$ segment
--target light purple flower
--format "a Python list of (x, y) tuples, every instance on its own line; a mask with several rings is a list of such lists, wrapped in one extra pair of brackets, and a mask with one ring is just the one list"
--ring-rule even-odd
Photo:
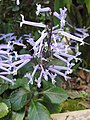
[(5, 39), (6, 41), (6, 38), (9, 39), (13, 36), (11, 35), (14, 35), (14, 33), (10, 33), (8, 34), (0, 34), (1, 36), (0, 35), (0, 40)]
[(89, 36), (88, 32), (87, 34), (88, 31), (86, 29), (82, 28), (74, 28), (76, 31), (74, 34), (79, 37), (81, 38), (85, 38)]
[(12, 83), (13, 86), (15, 80), (12, 80), (2, 75), (0, 75), (0, 78), (4, 79), (7, 83), (8, 82)]
[(19, 5), (20, 5), (20, 1), (18, 0), (16, 0), (16, 4)]
[(39, 15), (39, 13), (46, 12), (50, 12), (51, 11), (50, 7), (41, 8), (41, 4), (36, 4), (37, 8), (36, 15)]
[(44, 28), (46, 28), (46, 25), (42, 23), (32, 22), (24, 20), (24, 17), (21, 13), (22, 21), (21, 23), (20, 21), (20, 26), (21, 28), (23, 24), (34, 26)]
[(29, 82), (32, 86), (33, 84), (33, 79), (31, 74), (29, 73), (25, 73), (27, 74), (23, 77), (27, 77), (29, 80), (28, 84)]
[(83, 45), (84, 43), (83, 39), (85, 38), (80, 38), (73, 35), (67, 32), (63, 31), (60, 30), (59, 33), (62, 33), (60, 34), (68, 38), (72, 39), (81, 43), (80, 45)]
[(68, 61), (64, 58), (60, 56), (59, 55), (54, 53), (53, 56), (54, 56), (64, 62), (68, 64)]
[(71, 77), (68, 76), (66, 76), (68, 75), (64, 73), (59, 71), (60, 70), (57, 70), (53, 68), (50, 68), (49, 66), (48, 70), (50, 70), (52, 72), (65, 78), (65, 80), (66, 80)]
[(66, 12), (67, 10), (64, 6), (64, 11), (61, 7), (60, 10), (60, 14), (59, 14), (56, 12), (54, 12), (54, 16), (58, 18), (59, 20), (60, 18), (60, 25), (61, 27), (59, 28), (63, 28), (65, 25), (66, 14), (67, 16)]
[(41, 71), (42, 69), (43, 76), (46, 81), (48, 81), (48, 74), (49, 74), (47, 69), (44, 70), (43, 66), (41, 65), (40, 64), (41, 68)]
[(56, 82), (55, 77), (56, 79), (57, 74), (56, 73), (54, 74), (48, 72), (49, 76), (52, 81), (52, 84), (55, 84)]
[(47, 34), (44, 29), (41, 34), (41, 37), (36, 41), (34, 46), (33, 49), (37, 48), (35, 47), (37, 46), (41, 43), (40, 42), (44, 40), (47, 35)]
[(27, 77), (29, 79), (29, 83), (32, 84), (33, 84), (33, 78), (35, 74), (39, 67), (39, 65), (35, 65), (37, 66), (34, 66), (34, 72), (33, 70), (32, 74), (28, 73), (25, 73), (27, 74), (23, 77)]
[(41, 70), (40, 76), (38, 77), (39, 78), (34, 81), (37, 82), (37, 85), (39, 89), (41, 86), (41, 81), (43, 73)]

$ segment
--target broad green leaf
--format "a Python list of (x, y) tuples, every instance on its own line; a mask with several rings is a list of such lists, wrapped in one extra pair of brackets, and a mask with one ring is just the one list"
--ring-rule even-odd
[(52, 103), (59, 104), (65, 101), (68, 97), (67, 93), (61, 88), (59, 87), (54, 86), (42, 92), (42, 94), (43, 94), (50, 99)]
[(84, 4), (85, 0), (77, 0), (77, 3), (82, 4)]
[(43, 105), (49, 110), (50, 114), (56, 113), (60, 113), (62, 108), (60, 105), (61, 104), (55, 104), (51, 103), (50, 99), (46, 97), (45, 96), (42, 102)]
[(79, 10), (78, 9), (74, 4), (71, 5), (70, 14), (70, 18), (73, 25), (74, 26), (75, 26), (78, 27), (76, 26), (82, 27), (82, 17)]
[(45, 106), (38, 102), (36, 102), (32, 101), (29, 108), (28, 115), (28, 120), (51, 120), (50, 115), (48, 111)]
[(6, 116), (9, 112), (7, 105), (5, 103), (1, 102), (0, 105), (0, 118), (2, 118)]
[(65, 0), (65, 4), (68, 10), (70, 11), (70, 7), (72, 3), (72, 0)]
[(74, 70), (72, 71), (76, 71), (77, 68), (78, 70), (79, 65), (80, 67), (81, 62), (79, 62), (75, 64), (75, 67), (74, 65), (72, 69)]
[(24, 107), (25, 103), (26, 105), (27, 97), (27, 91), (23, 89), (18, 89), (20, 90), (17, 90), (13, 92), (12, 93), (10, 97), (11, 105), (12, 105), (12, 109), (17, 111), (18, 110), (19, 110)]
[(58, 12), (59, 12), (60, 7), (61, 8), (64, 8), (66, 5), (69, 11), (70, 9), (70, 5), (72, 4), (72, 0), (55, 0), (54, 5), (54, 10)]
[(19, 11), (19, 7), (18, 6), (14, 6), (12, 9), (13, 12), (15, 12)]
[(27, 72), (32, 71), (33, 71), (33, 69), (34, 63), (32, 62), (30, 62), (28, 63), (18, 71), (18, 74), (20, 77), (25, 75)]
[(14, 112), (13, 110), (12, 115), (10, 119), (11, 120), (23, 120), (23, 119), (25, 115), (25, 111), (24, 110), (22, 111)]
[(11, 106), (10, 99), (7, 99), (3, 98), (2, 101), (3, 102), (6, 104), (9, 110), (11, 109)]
[[(62, 0), (55, 0), (54, 5), (54, 10), (59, 13), (61, 12), (59, 10), (60, 6), (60, 1)], [(54, 25), (56, 25), (60, 23), (60, 20), (55, 17), (54, 18)]]
[(86, 5), (88, 12), (89, 14), (90, 12), (90, 0), (85, 0)]
[(8, 84), (3, 83), (3, 84), (0, 85), (0, 95), (6, 90), (8, 89)]
[(12, 85), (11, 83), (9, 87), (11, 89), (15, 89), (20, 87), (22, 83), (23, 83), (21, 78), (17, 78), (19, 79), (16, 79), (15, 83)]
[(26, 90), (30, 91), (30, 88), (28, 83), (28, 79), (24, 77), (24, 78), (21, 79), (21, 78), (16, 79), (16, 81), (14, 85), (10, 84), (9, 88), (11, 89), (15, 89), (21, 87), (25, 88)]

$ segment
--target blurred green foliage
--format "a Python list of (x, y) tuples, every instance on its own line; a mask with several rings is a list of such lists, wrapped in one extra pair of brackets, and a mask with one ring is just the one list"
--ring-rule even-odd
[(18, 6), (16, 4), (16, 0), (9, 0), (11, 1), (5, 0), (1, 0), (0, 3), (0, 33), (6, 33), (13, 32), (18, 35), (21, 35), (25, 33), (31, 33), (29, 32), (33, 33), (31, 32), (36, 30), (33, 29), (37, 29), (36, 28), (28, 26), (24, 26), (23, 24), (23, 28), (24, 29), (20, 28), (19, 22), (20, 24), (21, 18), (20, 14), (23, 14), (24, 15), (26, 20), (35, 21), (39, 21), (35, 19), (36, 17), (35, 10), (36, 12), (36, 0), (29, 0), (25, 1), (25, 0), (20, 1), (21, 4)]
[[(18, 7), (16, 4), (16, 0), (9, 0), (11, 1), (5, 0), (1, 0), (0, 3), (0, 33), (6, 33), (13, 32), (17, 34), (18, 35), (31, 32), (32, 34), (33, 32), (31, 31), (36, 31), (36, 28), (29, 26), (23, 25), (23, 30), (21, 27), (20, 29), (19, 23), (21, 19), (20, 14), (22, 14), (24, 15), (26, 20), (34, 21), (38, 21), (38, 22), (42, 21), (43, 17), (45, 19), (48, 17), (42, 16), (36, 17), (36, 13), (35, 15), (36, 9), (36, 4), (42, 4), (43, 7), (48, 6), (50, 6), (50, 0), (26, 0), (20, 0), (20, 4), (21, 3)], [(53, 0), (54, 4), (54, 10), (58, 12), (59, 12), (59, 8), (62, 7), (62, 9), (65, 5), (68, 9), (69, 20), (71, 24), (77, 27), (81, 27), (84, 26), (89, 27), (90, 23), (90, 0)], [(58, 22), (56, 18), (55, 20), (55, 24), (58, 24)]]

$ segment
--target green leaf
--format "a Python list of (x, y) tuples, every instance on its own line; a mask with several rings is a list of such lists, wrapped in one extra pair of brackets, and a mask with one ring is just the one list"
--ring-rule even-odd
[(65, 101), (68, 97), (67, 92), (66, 94), (66, 90), (65, 92), (62, 88), (54, 86), (42, 92), (42, 94), (43, 94), (50, 99), (52, 103), (59, 104)]
[(77, 0), (77, 3), (82, 4), (84, 4), (85, 0)]
[(73, 26), (75, 23), (76, 28), (78, 25), (78, 27), (82, 27), (82, 23), (83, 25), (82, 21), (82, 17), (79, 10), (78, 9), (73, 3), (71, 6), (71, 11), (70, 9), (71, 14), (71, 18)]
[(9, 110), (11, 109), (11, 106), (10, 99), (7, 99), (3, 98), (2, 101), (3, 102), (6, 104)]
[(73, 71), (77, 71), (75, 70), (78, 69), (79, 65), (80, 67), (81, 62), (75, 63), (75, 66), (73, 66), (72, 70), (73, 68)]
[(29, 106), (28, 116), (28, 120), (51, 120), (50, 115), (48, 111), (45, 106), (38, 102), (36, 102), (32, 101), (30, 107)]
[(19, 79), (16, 79), (15, 83), (12, 85), (11, 83), (9, 87), (11, 89), (16, 89), (20, 87), (22, 83), (23, 83), (21, 78), (17, 78)]
[(56, 113), (60, 113), (62, 108), (60, 105), (61, 104), (55, 104), (51, 103), (50, 99), (46, 97), (45, 96), (42, 102), (43, 105), (49, 110), (50, 114)]
[(3, 118), (4, 117), (9, 113), (7, 105), (5, 103), (1, 102), (0, 105), (0, 118)]
[(54, 6), (54, 10), (58, 12), (59, 12), (59, 9), (65, 7), (66, 4), (67, 7), (69, 11), (70, 9), (70, 5), (72, 4), (72, 0), (55, 0)]
[(0, 85), (0, 95), (6, 90), (8, 89), (8, 84), (3, 83), (3, 84)]
[(14, 6), (12, 9), (13, 12), (15, 12), (19, 11), (19, 7), (18, 6)]
[(79, 10), (78, 9), (74, 4), (71, 5), (70, 14), (70, 18), (73, 25), (73, 26), (78, 27), (76, 26), (81, 27), (82, 27), (82, 17)]
[(23, 119), (25, 115), (25, 111), (23, 109), (22, 111), (14, 112), (13, 110), (12, 115), (10, 119), (11, 120), (23, 120)]
[(20, 77), (25, 75), (27, 72), (32, 71), (33, 71), (34, 62), (30, 62), (28, 63), (18, 71), (18, 73)]
[(86, 5), (88, 12), (89, 14), (90, 12), (90, 0), (85, 0)]
[(23, 89), (18, 89), (20, 90), (17, 90), (13, 92), (12, 93), (10, 97), (11, 105), (12, 105), (12, 109), (17, 111), (18, 110), (19, 110), (24, 107), (25, 103), (26, 105), (27, 97), (27, 91)]
[(14, 85), (10, 84), (9, 88), (11, 89), (15, 89), (21, 87), (25, 88), (26, 90), (30, 91), (30, 88), (28, 83), (28, 79), (26, 78), (21, 78), (23, 79), (19, 78), (17, 79), (16, 80), (16, 81)]
[[(54, 5), (54, 10), (59, 13), (60, 11), (59, 12), (60, 5), (60, 1), (62, 0), (55, 0)], [(54, 18), (54, 25), (56, 25), (60, 23), (60, 20), (55, 17)]]
[(65, 0), (65, 3), (68, 10), (70, 11), (70, 7), (72, 3), (72, 0)]

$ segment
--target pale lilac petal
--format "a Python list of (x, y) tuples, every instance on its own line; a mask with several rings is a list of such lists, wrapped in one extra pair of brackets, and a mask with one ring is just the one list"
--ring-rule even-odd
[(18, 42), (14, 42), (14, 46), (15, 45), (26, 47), (27, 46), (23, 44)]
[(59, 19), (60, 19), (59, 14), (56, 12), (54, 12), (54, 16), (58, 18)]
[(49, 68), (53, 68), (59, 70), (70, 70), (70, 68), (68, 67), (62, 66), (52, 65), (50, 66), (49, 67)]
[(55, 57), (61, 60), (66, 63), (68, 63), (68, 61), (64, 58), (60, 56), (57, 54), (53, 54)]
[(28, 59), (26, 60), (24, 60), (22, 64), (21, 64), (15, 69), (18, 70), (24, 66), (31, 61)]
[(14, 83), (14, 81), (2, 75), (0, 75), (0, 79), (1, 78), (7, 81), (8, 82), (12, 83), (13, 85)]
[(29, 73), (25, 73), (27, 74), (23, 77), (27, 77), (29, 80), (28, 84), (31, 83), (29, 84), (33, 85), (33, 79), (31, 74)]
[(8, 71), (8, 69), (4, 68), (6, 67), (0, 66), (0, 69), (6, 71)]
[(8, 37), (10, 38), (14, 33), (10, 33), (8, 34), (0, 34), (1, 35), (3, 36), (1, 38), (0, 36), (0, 40), (4, 39)]
[(36, 15), (39, 15), (39, 13), (46, 12), (50, 12), (51, 11), (50, 7), (41, 8), (41, 4), (36, 4), (37, 8)]
[(21, 23), (20, 21), (20, 26), (21, 28), (23, 24), (34, 26), (39, 27), (46, 28), (46, 25), (42, 23), (32, 22), (24, 20), (24, 17), (21, 13), (22, 21)]
[(10, 75), (10, 71), (5, 71), (7, 72), (0, 72), (0, 75)]
[(31, 60), (33, 57), (31, 55), (27, 54), (22, 54), (24, 55), (19, 55), (16, 57), (24, 60), (29, 59)]
[(42, 31), (41, 37), (36, 41), (34, 46), (33, 49), (36, 49), (36, 45), (37, 47), (40, 43), (40, 42), (44, 40), (44, 39), (47, 35), (48, 34), (44, 32), (46, 31)]
[(0, 54), (8, 54), (8, 52), (3, 50), (0, 50)]
[(5, 58), (3, 59), (9, 60), (9, 58), (8, 57), (4, 55), (0, 55), (0, 58)]
[(45, 80), (48, 81), (48, 70), (44, 70), (43, 66), (41, 65), (40, 64), (42, 71), (43, 75)]
[(48, 70), (50, 70), (51, 72), (55, 72), (54, 73), (59, 75), (65, 78), (66, 81), (67, 79), (71, 77), (67, 76), (67, 74), (64, 74), (64, 73), (52, 68), (48, 68)]
[(52, 84), (55, 84), (56, 82), (55, 77), (56, 79), (57, 74), (55, 73), (56, 74), (49, 73), (49, 77), (51, 78), (52, 82)]
[(48, 67), (50, 68), (47, 69), (59, 75), (64, 77), (65, 75), (65, 74), (53, 68)]
[(16, 4), (19, 5), (20, 5), (20, 1), (18, 0), (16, 0)]
[(43, 73), (42, 70), (40, 74), (40, 75), (37, 81), (36, 80), (38, 88), (42, 87), (41, 86), (41, 81)]
[(59, 33), (62, 33), (60, 34), (66, 37), (77, 41), (82, 43), (83, 45), (84, 43), (83, 38), (80, 38), (73, 35), (64, 31), (59, 31)]
[(37, 66), (34, 66), (34, 70), (32, 74), (32, 76), (33, 78), (35, 74), (39, 67), (39, 65), (35, 65)]

